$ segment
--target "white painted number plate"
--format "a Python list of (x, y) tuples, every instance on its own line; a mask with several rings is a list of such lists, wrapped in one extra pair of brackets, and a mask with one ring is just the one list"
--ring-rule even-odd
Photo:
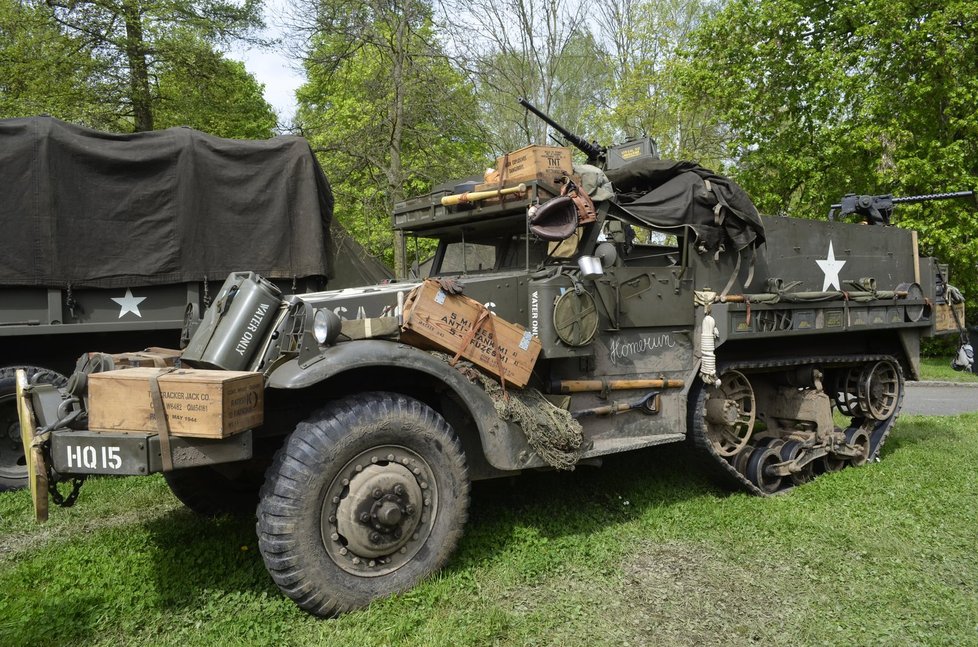
[(54, 469), (63, 474), (102, 474), (135, 475), (148, 473), (148, 439), (146, 435), (99, 434), (82, 432), (65, 432), (52, 436), (51, 455)]
[(122, 466), (121, 448), (117, 446), (104, 446), (100, 447), (64, 445), (66, 459), (65, 463), (69, 470), (84, 468), (88, 470), (103, 470), (111, 473), (119, 471)]

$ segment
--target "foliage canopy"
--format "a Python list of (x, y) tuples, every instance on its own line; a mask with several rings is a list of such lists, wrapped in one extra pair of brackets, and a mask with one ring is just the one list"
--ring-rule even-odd
[(307, 20), (311, 35), (311, 48), (306, 61), (307, 82), (299, 89), (298, 125), (318, 153), (333, 186), (339, 219), (370, 252), (390, 263), (394, 262), (389, 217), (394, 203), (429, 190), (433, 184), (484, 170), (486, 150), (476, 126), (480, 113), (470, 90), (438, 45), (429, 8), (422, 2), (410, 2), (394, 7), (382, 2), (352, 2), (325, 0)]
[(0, 117), (29, 116), (43, 112), (70, 121), (110, 131), (142, 131), (179, 124), (192, 126), (225, 137), (269, 137), (276, 122), (274, 113), (263, 97), (261, 86), (238, 64), (225, 58), (219, 48), (239, 39), (254, 41), (253, 32), (262, 26), (260, 0), (175, 0), (169, 3), (156, 0), (0, 0)]
[[(729, 134), (729, 165), (763, 212), (820, 217), (847, 192), (907, 195), (968, 189), (978, 184), (978, 112), (973, 101), (978, 85), (978, 5), (967, 0), (943, 2), (910, 2), (906, 0), (863, 0), (859, 2), (798, 3), (791, 0), (732, 1), (700, 27), (682, 68), (685, 98), (706, 97)], [(920, 232), (925, 250), (952, 261), (955, 281), (966, 286), (978, 283), (974, 259), (978, 257), (975, 211), (946, 203), (931, 203), (916, 207), (898, 207), (894, 220)]]

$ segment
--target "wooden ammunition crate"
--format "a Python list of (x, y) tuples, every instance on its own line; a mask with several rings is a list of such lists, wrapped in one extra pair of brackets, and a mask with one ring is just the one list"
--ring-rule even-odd
[(405, 302), (403, 327), (401, 337), (402, 342), (424, 348), (434, 348), (454, 355), (462, 350), (461, 355), (496, 376), (504, 378), (506, 382), (521, 387), (527, 384), (541, 348), (539, 340), (522, 327), (490, 314), (492, 321), (486, 320), (464, 348), (463, 347), (484, 308), (479, 302), (462, 295), (452, 295), (444, 292), (435, 280), (428, 280), (409, 294)]
[(546, 182), (553, 186), (559, 185), (565, 175), (570, 175), (574, 172), (570, 148), (532, 145), (508, 154), (497, 159), (495, 171), (486, 177), (486, 183), (476, 186), (476, 190), (485, 190), (499, 187), (500, 178), (504, 179), (504, 186), (514, 186), (520, 183), (535, 180)]
[(260, 425), (263, 421), (263, 379), (260, 373), (215, 370), (189, 369), (168, 370), (159, 368), (137, 367), (91, 374), (88, 379), (89, 403), (89, 430), (101, 432), (156, 432), (157, 428), (151, 393), (150, 378), (159, 375), (159, 384), (170, 434), (177, 436), (221, 439)]
[(935, 304), (935, 319), (934, 328), (935, 332), (958, 332), (958, 327), (951, 309), (953, 307), (958, 316), (958, 320), (963, 326), (965, 323), (965, 303), (960, 303), (953, 306), (946, 304)]

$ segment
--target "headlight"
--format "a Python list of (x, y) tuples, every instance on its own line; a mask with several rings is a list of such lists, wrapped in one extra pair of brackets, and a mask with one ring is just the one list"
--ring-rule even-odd
[(338, 316), (332, 311), (328, 309), (317, 309), (314, 314), (313, 327), (313, 335), (319, 345), (331, 345), (339, 335), (341, 330), (341, 322)]

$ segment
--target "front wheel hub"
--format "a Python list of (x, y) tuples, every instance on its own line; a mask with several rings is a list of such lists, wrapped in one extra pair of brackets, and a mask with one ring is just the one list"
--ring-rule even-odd
[(322, 524), (323, 541), (329, 556), (343, 569), (362, 576), (382, 575), (397, 569), (415, 555), (430, 533), (437, 503), (437, 493), (429, 466), (418, 454), (404, 447), (387, 446), (362, 453), (346, 465), (327, 490), (323, 505)]
[(395, 500), (385, 502), (379, 506), (375, 506), (376, 510), (371, 516), (377, 523), (386, 528), (395, 528), (397, 527), (406, 511), (402, 509), (395, 497), (391, 497)]
[[(347, 494), (341, 498), (336, 514), (337, 533), (346, 540), (346, 549), (362, 557), (376, 558), (393, 552), (400, 548), (416, 529), (419, 519), (406, 514), (406, 505), (422, 501), (422, 489), (409, 468), (397, 463), (392, 462), (384, 465), (375, 464), (367, 466), (350, 480)], [(404, 492), (402, 496), (395, 494), (395, 489)], [(365, 513), (367, 521), (362, 521)]]

